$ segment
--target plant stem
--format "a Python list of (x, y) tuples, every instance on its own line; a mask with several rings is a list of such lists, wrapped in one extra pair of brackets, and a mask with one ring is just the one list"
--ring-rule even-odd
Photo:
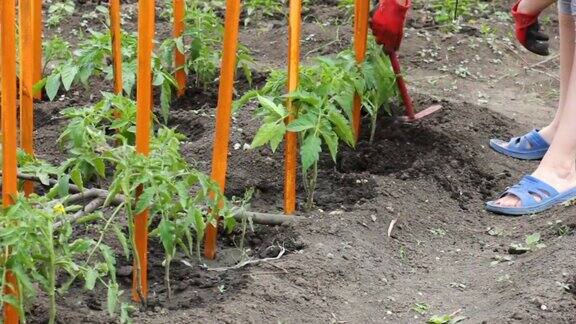
[(54, 324), (56, 320), (56, 311), (57, 313), (56, 304), (56, 257), (54, 249), (54, 243), (53, 226), (49, 221), (48, 226), (49, 226), (48, 230), (47, 237), (46, 236), (49, 252), (49, 262), (47, 272), (48, 281), (49, 287), (47, 287), (47, 292), (49, 296), (50, 309), (49, 312), (49, 323)]
[(314, 205), (314, 196), (316, 187), (318, 170), (318, 163), (317, 161), (313, 164), (312, 168), (312, 172), (310, 174), (306, 173), (306, 176), (304, 182), (308, 184), (306, 185), (307, 189), (307, 201), (305, 205), (306, 212), (307, 211), (309, 211), (313, 209)]
[(372, 145), (374, 141), (375, 133), (377, 125), (377, 116), (378, 118), (377, 110), (373, 116), (371, 116), (371, 131), (370, 135), (369, 144)]
[(172, 298), (172, 292), (170, 282), (170, 271), (171, 259), (170, 252), (166, 251), (166, 257), (165, 276), (165, 283), (167, 290), (167, 296), (168, 300), (171, 300)]

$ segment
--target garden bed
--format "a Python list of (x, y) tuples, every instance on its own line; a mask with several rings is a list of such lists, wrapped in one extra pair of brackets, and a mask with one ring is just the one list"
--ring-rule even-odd
[[(172, 268), (173, 298), (166, 301), (163, 266), (163, 251), (159, 242), (151, 239), (149, 262), (150, 301), (147, 309), (137, 309), (132, 315), (135, 323), (246, 322), (335, 322), (359, 323), (374, 322), (407, 323), (424, 322), (433, 315), (457, 313), (473, 323), (533, 322), (568, 323), (576, 321), (573, 260), (576, 249), (574, 209), (562, 207), (535, 217), (506, 218), (484, 212), (482, 204), (536, 166), (532, 163), (510, 160), (488, 149), (488, 138), (506, 137), (526, 131), (523, 124), (485, 107), (478, 106), (477, 102), (429, 95), (428, 88), (415, 89), (416, 108), (421, 109), (435, 103), (443, 104), (443, 110), (421, 121), (405, 125), (383, 116), (379, 121), (374, 143), (368, 144), (369, 121), (364, 122), (362, 135), (356, 149), (343, 149), (336, 164), (326, 155), (321, 158), (315, 210), (304, 214), (306, 220), (277, 227), (257, 226), (246, 234), (246, 244), (255, 258), (273, 258), (286, 249), (281, 258), (222, 272), (206, 270), (197, 261), (178, 256)], [(250, 207), (256, 211), (281, 213), (283, 201), (283, 151), (272, 153), (269, 149), (245, 150), (259, 127), (251, 106), (235, 115), (231, 136), (227, 196), (242, 196), (250, 187), (256, 190)], [(187, 135), (182, 150), (186, 159), (203, 172), (210, 170), (217, 89), (204, 90), (188, 89), (186, 95), (173, 103), (168, 125)], [(36, 111), (36, 153), (51, 162), (60, 162), (64, 157), (55, 143), (66, 121), (54, 118), (63, 107), (88, 105), (99, 100), (99, 91), (111, 91), (112, 83), (99, 80), (88, 89), (72, 89), (61, 101), (38, 103)], [(302, 53), (311, 56), (334, 53), (351, 45), (351, 23), (343, 12), (325, 4), (312, 4), (304, 20)], [(280, 21), (269, 22), (242, 29), (241, 41), (254, 52), (257, 70), (253, 81), (258, 85), (264, 82), (266, 67), (285, 66), (286, 26)], [(106, 291), (97, 289), (87, 294), (79, 284), (58, 300), (58, 321), (62, 323), (106, 323), (116, 321), (106, 313)], [(242, 232), (238, 229), (231, 235), (222, 234), (218, 261), (206, 265), (211, 268), (231, 266), (237, 261)], [(518, 255), (509, 255), (508, 248), (511, 243), (524, 243), (525, 237), (537, 231), (546, 247)], [(119, 281), (127, 296), (131, 283), (131, 263), (118, 256)], [(41, 295), (29, 310), (29, 323), (44, 323), (48, 314)], [(404, 62), (426, 69), (427, 65), (412, 51)], [(95, 235), (97, 224), (76, 227), (77, 235)], [(421, 46), (421, 37), (408, 37), (406, 49)], [(248, 89), (247, 81), (241, 78), (236, 87), (239, 94)], [(93, 4), (78, 5), (78, 16), (93, 9)], [(160, 20), (157, 29), (164, 34), (170, 29), (168, 22)], [(456, 34), (449, 42), (465, 41), (470, 35)], [(77, 19), (72, 19), (62, 29), (73, 29)], [(431, 37), (443, 37), (443, 31), (434, 29)], [(299, 188), (299, 202), (304, 201), (303, 188)], [(409, 33), (428, 28), (416, 25)], [(336, 28), (340, 38), (334, 38)]]

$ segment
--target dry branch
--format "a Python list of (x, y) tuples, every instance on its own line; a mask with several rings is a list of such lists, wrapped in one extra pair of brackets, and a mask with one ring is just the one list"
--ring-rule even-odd
[[(69, 190), (75, 193), (63, 199), (63, 203), (70, 204), (86, 200), (91, 199), (84, 209), (71, 216), (70, 221), (74, 221), (102, 207), (109, 194), (108, 190), (96, 188), (82, 190), (75, 185), (69, 183)], [(300, 221), (304, 218), (300, 216), (290, 216), (279, 214), (252, 212), (241, 209), (233, 211), (233, 218), (238, 221), (249, 220), (256, 224), (273, 226), (282, 225), (287, 223)], [(36, 182), (41, 182), (39, 177), (31, 175), (18, 173), (17, 177), (22, 180), (28, 180)], [(118, 194), (110, 203), (114, 205), (122, 204), (126, 198), (122, 195)], [(51, 186), (57, 185), (58, 181), (54, 179), (47, 180)], [(58, 223), (58, 227), (62, 225)]]
[(207, 271), (224, 272), (230, 270), (239, 269), (247, 265), (251, 264), (255, 264), (263, 262), (267, 262), (277, 260), (279, 259), (285, 254), (286, 250), (285, 248), (281, 246), (281, 249), (276, 257), (267, 258), (259, 259), (249, 259), (242, 261), (239, 263), (235, 265), (230, 267), (212, 268), (204, 267)]

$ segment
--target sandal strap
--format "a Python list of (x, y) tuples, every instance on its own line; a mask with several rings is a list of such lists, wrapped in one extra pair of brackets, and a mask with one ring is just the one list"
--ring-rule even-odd
[[(554, 197), (558, 195), (558, 191), (551, 186), (544, 182), (532, 176), (529, 175), (522, 178), (519, 183), (511, 187), (507, 188), (505, 192), (500, 196), (503, 197), (509, 194), (516, 196), (520, 201), (523, 207), (529, 207), (537, 204), (542, 202), (550, 197)], [(535, 196), (540, 197), (540, 201), (536, 201)]]
[(508, 145), (517, 149), (524, 150), (529, 150), (533, 149), (544, 148), (544, 149), (549, 147), (549, 145), (539, 133), (539, 129), (535, 129), (530, 132), (520, 137), (515, 137), (510, 140)]

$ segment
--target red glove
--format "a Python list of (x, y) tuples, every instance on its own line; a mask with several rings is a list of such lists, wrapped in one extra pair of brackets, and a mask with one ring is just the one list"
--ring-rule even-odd
[(371, 17), (370, 26), (378, 44), (383, 45), (387, 53), (398, 51), (403, 37), (403, 30), (407, 12), (411, 6), (411, 0), (407, 0), (405, 5), (398, 4), (398, 0), (381, 0), (378, 6)]
[(549, 55), (549, 46), (548, 42), (549, 38), (548, 36), (540, 32), (540, 27), (538, 17), (540, 13), (528, 14), (518, 12), (518, 7), (521, 0), (518, 0), (512, 8), (512, 12), (515, 22), (515, 33), (518, 40), (525, 48), (534, 53), (540, 55)]

